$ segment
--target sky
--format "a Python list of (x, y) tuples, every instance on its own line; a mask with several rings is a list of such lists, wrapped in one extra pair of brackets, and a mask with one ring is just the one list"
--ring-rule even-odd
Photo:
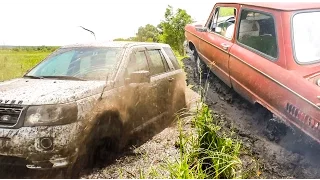
[(178, 0), (174, 1), (170, 0), (116, 0), (114, 1), (106, 0), (15, 0), (0, 0), (0, 15), (1, 19), (0, 32), (0, 45), (18, 45), (22, 46), (29, 45), (37, 46), (45, 45), (49, 46), (54, 45), (58, 46), (83, 42), (94, 41), (94, 37), (88, 32), (83, 30), (78, 26), (82, 26), (95, 32), (98, 41), (109, 41), (119, 37), (126, 38), (135, 35), (139, 27), (148, 24), (157, 25), (164, 17), (165, 10), (168, 5), (178, 8), (184, 9), (191, 15), (193, 19), (201, 21), (206, 20), (216, 1), (208, 0)]

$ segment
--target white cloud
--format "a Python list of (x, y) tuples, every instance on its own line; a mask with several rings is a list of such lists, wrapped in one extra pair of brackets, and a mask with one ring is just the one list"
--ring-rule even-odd
[(181, 8), (186, 10), (195, 20), (204, 20), (206, 19), (215, 3), (209, 0), (197, 1), (185, 0), (187, 1), (176, 1), (164, 0), (160, 1), (140, 0), (118, 0), (113, 2), (98, 0), (71, 0), (67, 1), (59, 0), (50, 1), (32, 0), (2, 0), (0, 3), (0, 15), (1, 19), (0, 38), (0, 44), (15, 45), (61, 45), (73, 43), (81, 41), (90, 41), (94, 39), (89, 33), (77, 27), (80, 25), (92, 30), (96, 33), (98, 40), (111, 40), (118, 37), (126, 37), (133, 36), (139, 27), (149, 23), (156, 26), (164, 16), (165, 9), (169, 4), (176, 8)]

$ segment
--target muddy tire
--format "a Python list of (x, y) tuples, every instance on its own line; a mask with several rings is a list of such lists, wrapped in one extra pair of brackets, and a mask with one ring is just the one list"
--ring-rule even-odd
[(95, 164), (95, 151), (97, 147), (95, 142), (90, 142), (90, 144), (84, 146), (85, 150), (82, 154), (76, 157), (73, 164), (69, 165), (67, 168), (63, 169), (62, 170), (62, 171), (64, 178), (70, 178), (74, 179), (75, 178), (79, 178), (82, 171), (87, 168), (92, 168)]
[(204, 79), (206, 79), (209, 72), (209, 68), (207, 66), (200, 58), (199, 56), (196, 62), (197, 64), (196, 68), (197, 66), (197, 70), (198, 74), (201, 74), (201, 78)]
[(191, 57), (190, 58), (196, 63), (196, 67), (194, 73), (194, 77), (198, 80), (200, 80), (200, 78), (204, 78), (207, 74), (208, 72), (208, 68), (206, 64), (201, 60), (195, 47), (194, 46), (190, 49), (191, 53)]

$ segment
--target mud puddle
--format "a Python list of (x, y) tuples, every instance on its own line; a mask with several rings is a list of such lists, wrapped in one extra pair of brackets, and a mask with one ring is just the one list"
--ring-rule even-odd
[[(207, 89), (205, 96), (206, 102), (213, 111), (216, 116), (224, 120), (226, 124), (224, 128), (227, 128), (237, 134), (238, 138), (242, 141), (244, 146), (251, 152), (248, 154), (250, 162), (253, 158), (257, 160), (259, 172), (254, 178), (320, 178), (319, 164), (320, 156), (320, 145), (305, 135), (300, 131), (294, 128), (287, 126), (273, 117), (271, 113), (266, 110), (262, 107), (254, 106), (241, 97), (227, 86), (209, 71), (209, 79), (208, 74), (204, 74), (205, 77), (201, 78), (201, 87)], [(184, 58), (185, 70), (187, 73), (188, 83), (194, 91), (199, 92), (200, 80), (195, 69), (196, 63), (189, 58)], [(242, 162), (245, 164), (251, 164), (247, 162)]]

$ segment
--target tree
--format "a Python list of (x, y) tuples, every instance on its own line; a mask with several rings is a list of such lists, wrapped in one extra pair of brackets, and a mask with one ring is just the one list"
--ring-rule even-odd
[(158, 29), (154, 26), (150, 24), (147, 24), (147, 25), (139, 27), (138, 32), (136, 34), (137, 41), (144, 42), (158, 42), (159, 33)]
[(173, 7), (169, 5), (166, 9), (165, 14), (165, 20), (164, 20), (157, 26), (161, 29), (161, 34), (159, 36), (159, 41), (165, 43), (169, 44), (173, 49), (179, 52), (179, 54), (184, 55), (184, 50), (183, 43), (185, 39), (184, 30), (185, 26), (193, 21), (190, 15), (184, 10), (179, 8), (175, 11), (174, 11)]
[(128, 38), (117, 38), (112, 41), (137, 41), (137, 38), (135, 37), (130, 37)]

